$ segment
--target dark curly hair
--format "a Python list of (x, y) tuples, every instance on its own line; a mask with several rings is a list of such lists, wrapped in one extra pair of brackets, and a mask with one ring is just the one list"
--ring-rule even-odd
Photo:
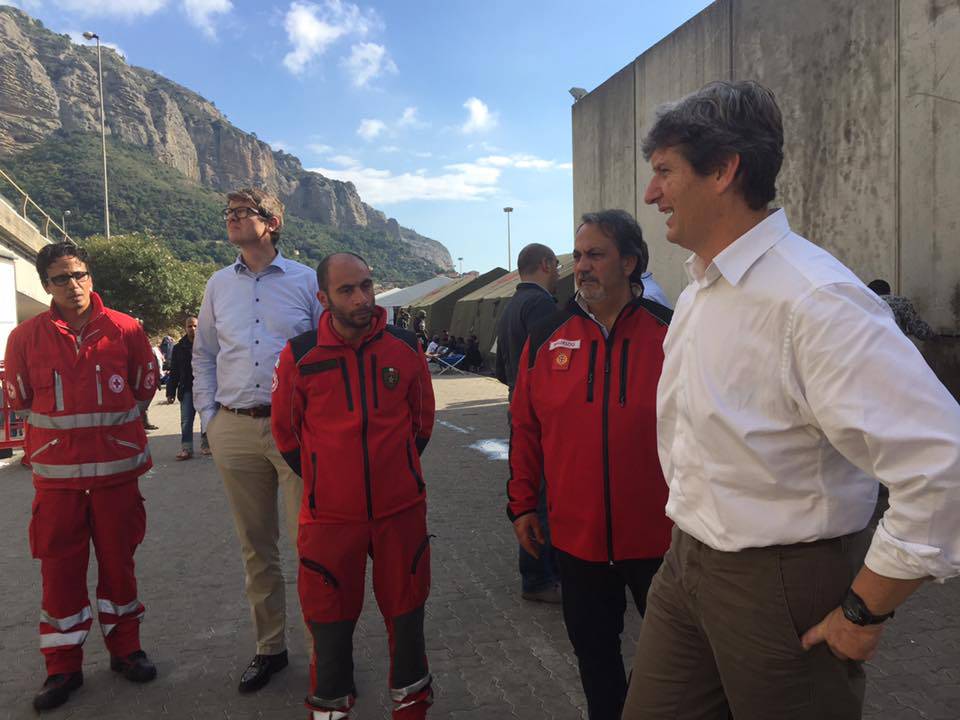
[(38, 253), (35, 265), (41, 282), (45, 284), (48, 280), (47, 272), (51, 264), (64, 257), (74, 257), (79, 261), (84, 263), (89, 271), (88, 251), (72, 242), (62, 241), (44, 246)]

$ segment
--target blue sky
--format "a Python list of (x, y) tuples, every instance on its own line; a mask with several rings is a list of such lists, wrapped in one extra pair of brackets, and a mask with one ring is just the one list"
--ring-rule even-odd
[(540, 241), (563, 253), (572, 249), (571, 86), (592, 89), (709, 3), (705, 0), (672, 0), (515, 2), (450, 0), (359, 0), (19, 0), (5, 3), (20, 6), (53, 30), (75, 36), (91, 29), (123, 52), (130, 63), (157, 71), (211, 99), (235, 125), (299, 157), (307, 168), (355, 183), (363, 199), (409, 227), (446, 244), (455, 260), (462, 255), (464, 269), (486, 270), (507, 264), (505, 206), (512, 206), (512, 265), (523, 244)]

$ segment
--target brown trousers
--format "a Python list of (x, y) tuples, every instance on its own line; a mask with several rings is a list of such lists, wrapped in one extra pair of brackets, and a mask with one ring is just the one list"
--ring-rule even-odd
[(860, 662), (838, 660), (824, 643), (804, 652), (799, 638), (837, 606), (862, 564), (869, 538), (867, 531), (824, 541), (730, 552), (716, 551), (675, 527), (671, 547), (649, 593), (622, 720), (727, 720), (731, 716), (737, 720), (855, 720), (861, 717), (866, 678)]

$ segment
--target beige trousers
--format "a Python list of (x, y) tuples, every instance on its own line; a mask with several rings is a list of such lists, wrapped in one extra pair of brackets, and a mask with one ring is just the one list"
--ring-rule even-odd
[(286, 613), (285, 587), (278, 545), (279, 538), (278, 487), (282, 490), (285, 519), (291, 542), (296, 546), (299, 511), (302, 493), (302, 480), (289, 467), (276, 448), (271, 432), (270, 418), (253, 418), (221, 409), (208, 425), (207, 434), (214, 461), (222, 477), (240, 542), (246, 578), (246, 594), (250, 604), (257, 637), (257, 654), (278, 654), (286, 649), (285, 629)]

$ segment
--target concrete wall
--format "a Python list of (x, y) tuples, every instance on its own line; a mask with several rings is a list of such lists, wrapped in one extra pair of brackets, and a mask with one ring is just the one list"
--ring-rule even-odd
[[(621, 207), (637, 213), (651, 249), (651, 270), (674, 300), (686, 282), (681, 264), (687, 252), (666, 244), (663, 217), (641, 200), (652, 173), (638, 149), (660, 103), (678, 98), (715, 79), (756, 79), (776, 92), (785, 119), (785, 163), (778, 182), (777, 204), (784, 206), (795, 230), (831, 251), (865, 281), (884, 276), (896, 290), (913, 298), (923, 316), (943, 335), (960, 335), (960, 4), (955, 0), (719, 0), (672, 33), (573, 106), (574, 207), (576, 215), (603, 207)], [(958, 351), (945, 345), (927, 356), (957, 357)], [(629, 117), (636, 119), (632, 136), (622, 127)]]

